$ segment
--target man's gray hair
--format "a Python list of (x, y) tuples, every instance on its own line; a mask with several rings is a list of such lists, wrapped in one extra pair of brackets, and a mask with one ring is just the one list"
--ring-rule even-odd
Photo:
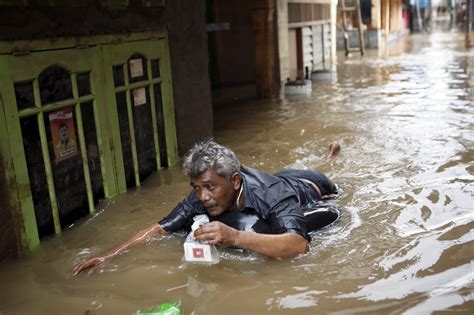
[(187, 176), (194, 178), (207, 170), (214, 169), (218, 175), (225, 177), (228, 182), (230, 181), (233, 174), (240, 171), (240, 163), (234, 152), (228, 148), (215, 142), (212, 140), (213, 139), (197, 143), (191, 148), (185, 156), (183, 162), (183, 173)]

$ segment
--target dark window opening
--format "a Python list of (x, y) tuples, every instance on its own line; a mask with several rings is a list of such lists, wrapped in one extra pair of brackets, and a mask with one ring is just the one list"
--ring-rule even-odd
[(160, 73), (160, 63), (159, 59), (153, 59), (155, 60), (151, 60), (151, 64), (152, 78), (159, 78), (161, 74)]
[(135, 134), (135, 138), (137, 153), (140, 182), (144, 181), (146, 177), (156, 170), (156, 158), (154, 142), (154, 134), (151, 111), (149, 87), (133, 89), (130, 94), (132, 107)]
[(34, 96), (33, 87), (32, 82), (26, 82), (24, 83), (15, 83), (14, 86), (15, 93), (17, 105), (17, 107), (19, 111), (24, 109), (29, 108), (35, 107)]
[(77, 74), (76, 79), (77, 80), (78, 94), (80, 96), (90, 95), (91, 93), (90, 77), (89, 73), (80, 73), (82, 74)]
[(136, 186), (134, 174), (134, 166), (133, 162), (131, 142), (129, 125), (127, 105), (125, 92), (116, 93), (117, 110), (119, 119), (120, 134), (123, 160), (125, 176), (126, 184), (127, 188), (131, 188)]
[(153, 84), (154, 91), (155, 103), (155, 107), (157, 119), (157, 128), (158, 132), (160, 163), (162, 168), (168, 167), (168, 163), (166, 146), (165, 123), (162, 100), (161, 88), (161, 84)]
[(113, 67), (113, 72), (114, 86), (117, 87), (122, 86), (125, 84), (124, 77), (123, 65), (118, 65)]
[(42, 105), (59, 101), (72, 98), (72, 86), (71, 81), (70, 72), (63, 68), (59, 66), (51, 66), (47, 68), (39, 75), (38, 80)]
[(101, 168), (100, 159), (100, 151), (98, 146), (97, 135), (94, 117), (94, 112), (92, 102), (81, 103), (81, 108), (82, 118), (88, 163), (90, 177), (94, 203), (97, 204), (100, 199), (104, 197), (104, 192)]
[(33, 202), (39, 236), (41, 238), (54, 233), (54, 224), (45, 169), (38, 126), (37, 115), (20, 119), (21, 128), (24, 148), (29, 178), (30, 186)]

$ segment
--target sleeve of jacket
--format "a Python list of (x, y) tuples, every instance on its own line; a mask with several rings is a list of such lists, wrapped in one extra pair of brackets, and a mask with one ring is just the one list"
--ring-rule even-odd
[(193, 190), (190, 194), (179, 203), (177, 205), (166, 217), (162, 219), (159, 223), (163, 229), (167, 232), (175, 232), (180, 230), (189, 229), (193, 222), (193, 217), (196, 215), (206, 213), (204, 208), (200, 202), (196, 198), (194, 191)]
[(307, 232), (307, 222), (302, 210), (301, 206), (296, 196), (289, 196), (278, 203), (271, 209), (269, 215), (270, 227), (273, 234), (295, 233), (300, 235), (307, 240), (310, 241), (310, 238)]

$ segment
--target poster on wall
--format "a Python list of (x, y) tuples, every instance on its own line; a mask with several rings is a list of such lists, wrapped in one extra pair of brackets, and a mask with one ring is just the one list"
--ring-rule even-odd
[(57, 163), (66, 159), (76, 156), (78, 153), (75, 130), (74, 125), (72, 108), (66, 108), (49, 113), (50, 128), (52, 136), (53, 146), (54, 144), (55, 162)]
[(142, 105), (147, 103), (146, 92), (144, 87), (142, 88), (138, 88), (133, 90), (133, 95), (134, 105), (137, 106)]
[(143, 68), (143, 64), (141, 59), (133, 59), (129, 61), (130, 67), (130, 75), (132, 78), (139, 77), (143, 76), (144, 72)]

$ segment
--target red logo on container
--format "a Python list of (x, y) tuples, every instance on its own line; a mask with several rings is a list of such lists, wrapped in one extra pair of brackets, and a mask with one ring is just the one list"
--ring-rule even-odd
[(204, 258), (204, 250), (201, 248), (193, 248), (193, 257), (196, 258)]

